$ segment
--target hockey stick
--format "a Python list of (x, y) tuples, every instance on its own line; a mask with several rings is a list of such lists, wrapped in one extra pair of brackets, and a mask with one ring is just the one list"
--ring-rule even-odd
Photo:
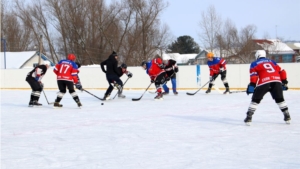
[(246, 91), (231, 91), (228, 93), (232, 94), (230, 93), (237, 93), (248, 92)]
[(105, 99), (97, 97), (97, 96), (91, 93), (84, 89), (81, 90), (84, 91), (97, 98), (102, 101), (106, 100)]
[[(129, 76), (125, 82), (124, 81), (123, 88), (124, 86), (129, 79)], [(113, 99), (117, 96), (118, 92), (117, 92), (113, 98)]]
[(49, 103), (49, 102), (44, 91), (45, 90), (42, 90), (48, 104), (49, 105), (54, 104), (54, 102)]
[(210, 82), (210, 80), (207, 82), (202, 86), (195, 92), (193, 93), (188, 93), (188, 92), (185, 94), (190, 95), (194, 95), (198, 92)]
[(142, 95), (138, 98), (132, 98), (132, 101), (138, 101), (142, 98), (145, 93), (149, 88), (151, 86), (152, 82), (150, 84), (146, 89)]

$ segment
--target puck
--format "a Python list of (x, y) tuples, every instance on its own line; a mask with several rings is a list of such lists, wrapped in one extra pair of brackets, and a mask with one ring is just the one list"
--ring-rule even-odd
[(104, 105), (104, 103), (101, 103), (101, 105)]

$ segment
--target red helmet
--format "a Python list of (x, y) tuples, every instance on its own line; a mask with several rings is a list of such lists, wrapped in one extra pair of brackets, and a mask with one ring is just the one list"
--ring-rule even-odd
[(73, 61), (77, 58), (76, 57), (74, 54), (68, 54), (67, 59)]

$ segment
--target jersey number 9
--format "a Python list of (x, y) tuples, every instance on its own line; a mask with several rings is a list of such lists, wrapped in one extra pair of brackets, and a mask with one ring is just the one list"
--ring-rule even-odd
[(275, 70), (271, 64), (269, 63), (264, 63), (263, 65), (265, 69), (266, 69), (268, 73), (272, 73), (276, 71)]

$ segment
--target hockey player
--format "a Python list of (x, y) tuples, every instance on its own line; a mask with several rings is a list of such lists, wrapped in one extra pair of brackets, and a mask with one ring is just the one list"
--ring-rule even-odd
[[(123, 63), (118, 67), (119, 73), (119, 78), (124, 74), (126, 74), (128, 78), (131, 78), (133, 75), (131, 72), (127, 71), (127, 65), (124, 63)], [(122, 94), (122, 87), (121, 90), (118, 91), (118, 97), (123, 98), (125, 98), (125, 95)], [(118, 84), (114, 82), (114, 86), (118, 89), (120, 88)]]
[(289, 124), (291, 119), (288, 111), (288, 107), (284, 99), (283, 90), (288, 90), (287, 84), (288, 84), (286, 72), (274, 61), (266, 58), (266, 52), (263, 50), (259, 50), (254, 54), (257, 60), (251, 63), (250, 68), (250, 83), (247, 88), (247, 94), (253, 93), (252, 99), (247, 112), (247, 115), (244, 121), (248, 126), (252, 120), (252, 116), (256, 110), (258, 105), (263, 98), (264, 95), (268, 92), (270, 92), (273, 98), (283, 113), (284, 117), (284, 121)]
[(141, 66), (145, 69), (147, 74), (150, 76), (151, 82), (151, 83), (155, 83), (155, 84), (157, 95), (154, 99), (157, 100), (162, 100), (163, 98), (162, 89), (162, 85), (163, 85), (165, 81), (166, 73), (164, 69), (164, 65), (161, 58), (157, 55), (155, 58), (150, 61), (146, 62), (147, 61), (143, 61)]
[[(105, 93), (104, 98), (102, 99), (108, 100), (110, 99), (110, 95), (114, 87), (115, 86), (118, 90), (118, 97), (123, 98), (125, 98), (125, 95), (122, 94), (123, 87), (123, 83), (120, 77), (125, 73), (129, 76), (127, 77), (132, 77), (132, 73), (128, 72), (127, 70), (127, 66), (126, 64), (122, 64), (119, 68), (118, 65), (118, 56), (116, 52), (114, 50), (107, 60), (101, 62), (101, 68), (104, 73), (106, 73), (106, 78), (109, 84), (109, 86)], [(104, 67), (104, 66), (106, 65), (106, 71)]]
[(57, 63), (54, 69), (54, 72), (57, 76), (57, 82), (59, 90), (57, 97), (54, 104), (54, 108), (59, 108), (63, 106), (62, 104), (59, 104), (65, 94), (67, 90), (66, 90), (67, 88), (70, 94), (73, 98), (76, 103), (77, 103), (78, 107), (82, 107), (82, 105), (77, 94), (74, 89), (74, 83), (76, 87), (76, 88), (80, 90), (82, 90), (82, 86), (78, 80), (78, 68), (76, 62), (75, 64), (76, 56), (73, 54), (68, 54), (67, 59), (60, 60), (58, 64)]
[(215, 57), (214, 58), (214, 54), (212, 52), (208, 52), (207, 55), (207, 59), (208, 59), (207, 63), (209, 67), (210, 73), (210, 81), (208, 90), (206, 92), (207, 94), (211, 92), (211, 89), (214, 84), (215, 79), (217, 78), (219, 74), (221, 75), (221, 79), (226, 89), (224, 93), (225, 94), (226, 94), (230, 93), (229, 86), (226, 77), (226, 62), (223, 58)]
[(46, 74), (47, 70), (50, 66), (50, 62), (48, 61), (44, 61), (44, 64), (36, 66), (33, 70), (28, 73), (26, 77), (26, 80), (29, 84), (32, 90), (30, 98), (29, 107), (39, 106), (43, 106), (42, 105), (41, 103), (38, 103), (38, 101), (40, 97), (41, 92), (43, 89), (43, 85), (42, 81), (41, 81), (45, 74)]
[[(165, 69), (167, 76), (166, 81), (167, 81), (171, 80), (173, 93), (176, 95), (178, 94), (176, 85), (176, 74), (178, 71), (178, 67), (175, 60), (170, 59), (168, 60), (167, 61), (165, 65)], [(164, 83), (163, 85), (164, 93), (162, 94), (169, 94), (169, 89), (166, 83)]]

